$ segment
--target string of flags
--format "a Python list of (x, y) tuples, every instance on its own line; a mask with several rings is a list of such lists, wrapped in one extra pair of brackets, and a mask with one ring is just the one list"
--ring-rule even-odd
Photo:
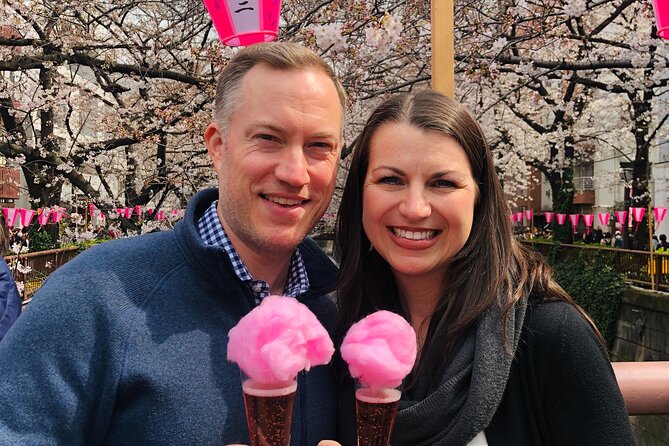
[[(29, 226), (36, 215), (38, 223), (42, 226), (51, 223), (58, 223), (64, 218), (69, 218), (72, 214), (66, 212), (66, 208), (58, 206), (54, 206), (50, 208), (40, 208), (36, 210), (21, 208), (15, 208), (3, 207), (6, 227), (14, 227), (18, 221), (23, 227)], [(157, 220), (163, 220), (170, 217), (178, 219), (183, 217), (184, 209), (162, 210), (155, 211), (153, 208), (143, 208), (138, 205), (134, 207), (115, 208), (109, 211), (113, 214), (113, 218), (122, 218), (131, 219), (133, 216), (139, 219), (143, 218), (147, 215), (153, 217)], [(88, 208), (90, 219), (97, 218), (102, 221), (106, 220), (107, 214), (91, 203)]]
[[(554, 217), (558, 225), (564, 225), (568, 217), (571, 223), (574, 233), (581, 217), (582, 217), (589, 234), (594, 222), (594, 214), (568, 214), (549, 212), (548, 211), (543, 213), (547, 224), (552, 222)], [(628, 221), (628, 215), (632, 217), (635, 224), (635, 231), (638, 230), (639, 225), (645, 216), (646, 208), (642, 207), (632, 207), (629, 214), (628, 211), (620, 210), (614, 212), (615, 218), (619, 224), (623, 224)], [(524, 218), (531, 221), (533, 218), (533, 211), (528, 209), (523, 212), (515, 212), (509, 216), (512, 222), (521, 223)], [(653, 211), (655, 224), (657, 224), (663, 221), (667, 213), (667, 207), (654, 207)], [(610, 212), (597, 214), (601, 226), (608, 226), (611, 216)]]

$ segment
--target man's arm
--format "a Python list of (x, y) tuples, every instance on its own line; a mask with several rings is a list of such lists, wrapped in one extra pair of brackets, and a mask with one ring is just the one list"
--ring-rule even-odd
[[(115, 338), (109, 320), (105, 320), (103, 299), (96, 295), (95, 278), (69, 271), (64, 266), (44, 284), (13, 328), (0, 344), (0, 444), (23, 445), (48, 445), (53, 444), (86, 445), (98, 444), (105, 433), (109, 415), (113, 407), (116, 381), (115, 374), (118, 369), (112, 362), (118, 359), (109, 347)], [(114, 283), (106, 283), (112, 288)]]

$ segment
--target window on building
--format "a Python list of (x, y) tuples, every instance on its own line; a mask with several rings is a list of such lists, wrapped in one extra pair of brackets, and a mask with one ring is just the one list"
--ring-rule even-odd
[(589, 163), (579, 164), (574, 167), (574, 185), (575, 189), (579, 192), (588, 191), (594, 190), (594, 183), (593, 179), (594, 173), (594, 163), (590, 162)]

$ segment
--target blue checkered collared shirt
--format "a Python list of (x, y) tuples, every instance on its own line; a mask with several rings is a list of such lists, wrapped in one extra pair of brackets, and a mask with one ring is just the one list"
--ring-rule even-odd
[[(217, 201), (214, 201), (198, 221), (198, 233), (205, 244), (222, 247), (229, 257), (238, 278), (248, 286), (258, 305), (263, 298), (270, 295), (270, 288), (268, 283), (262, 280), (255, 280), (251, 275), (236, 251), (224, 229), (217, 214)], [(288, 279), (282, 294), (295, 298), (309, 290), (309, 282), (304, 263), (299, 249), (295, 249), (289, 267)]]

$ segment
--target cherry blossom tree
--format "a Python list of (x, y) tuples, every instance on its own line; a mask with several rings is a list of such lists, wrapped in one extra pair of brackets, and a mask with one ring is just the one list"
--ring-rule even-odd
[[(475, 109), (489, 130), (493, 147), (498, 149), (501, 169), (514, 171), (509, 164), (520, 161), (543, 172), (550, 181), (555, 210), (570, 213), (573, 169), (576, 164), (602, 156), (613, 149), (627, 154), (631, 146), (635, 168), (633, 203), (647, 204), (648, 190), (648, 146), (666, 120), (666, 109), (657, 108), (656, 98), (665, 94), (668, 77), (666, 66), (668, 52), (654, 35), (651, 3), (626, 0), (567, 0), (539, 1), (512, 0), (496, 2), (471, 2), (459, 9), (459, 22), (464, 29), (457, 57), (466, 80), (458, 84), (468, 88), (458, 91)], [(593, 125), (603, 114), (606, 118), (603, 125)], [(612, 123), (615, 128), (607, 133), (602, 131)]]

